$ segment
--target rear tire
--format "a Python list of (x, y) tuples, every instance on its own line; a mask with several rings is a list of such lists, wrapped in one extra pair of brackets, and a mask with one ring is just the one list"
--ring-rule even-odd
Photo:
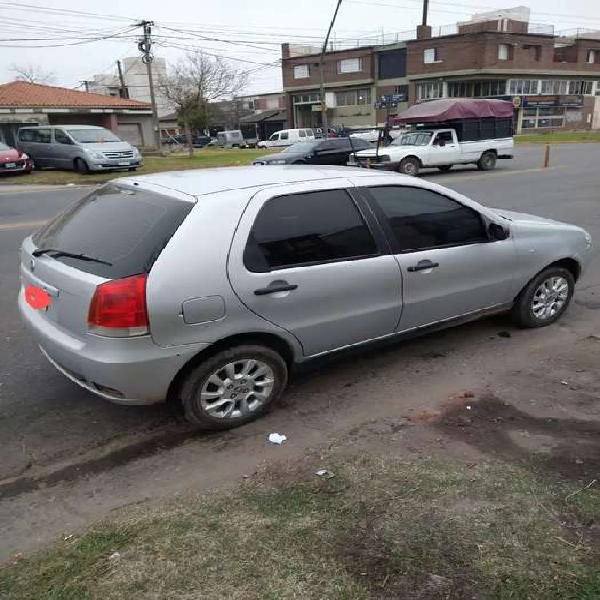
[(444, 166), (439, 166), (438, 169), (442, 172), (449, 172), (452, 167), (452, 165), (442, 165)]
[(212, 430), (224, 430), (239, 426), (258, 418), (267, 412), (285, 389), (288, 377), (287, 365), (281, 356), (270, 348), (258, 345), (240, 345), (220, 352), (190, 370), (185, 376), (181, 389), (181, 399), (186, 419), (203, 429)]
[(485, 151), (481, 156), (477, 163), (478, 169), (485, 171), (494, 169), (496, 165), (497, 158), (495, 153), (491, 151)]
[(74, 163), (75, 169), (77, 171), (82, 174), (86, 174), (89, 173), (89, 167), (86, 161), (80, 158), (77, 158)]
[(535, 276), (519, 294), (512, 309), (511, 316), (518, 325), (525, 328), (535, 328), (550, 325), (559, 319), (568, 307), (574, 292), (575, 280), (573, 275), (568, 269), (561, 267), (548, 267)]
[(419, 172), (420, 166), (418, 159), (411, 157), (405, 157), (400, 163), (398, 170), (400, 173), (411, 176), (417, 176)]
[(132, 167), (128, 168), (129, 173), (130, 172), (133, 172), (137, 170), (137, 167)]

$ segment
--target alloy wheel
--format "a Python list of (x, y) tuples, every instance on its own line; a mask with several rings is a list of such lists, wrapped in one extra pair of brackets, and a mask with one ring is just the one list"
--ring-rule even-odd
[(569, 283), (564, 277), (554, 276), (543, 281), (536, 290), (533, 296), (531, 308), (534, 315), (537, 319), (545, 321), (552, 318), (563, 310), (569, 298)]
[(204, 411), (213, 418), (226, 419), (234, 419), (246, 416), (254, 412), (267, 403), (274, 387), (275, 375), (272, 368), (264, 362), (254, 359), (242, 359), (225, 364), (213, 372), (205, 381), (200, 392), (200, 402)]

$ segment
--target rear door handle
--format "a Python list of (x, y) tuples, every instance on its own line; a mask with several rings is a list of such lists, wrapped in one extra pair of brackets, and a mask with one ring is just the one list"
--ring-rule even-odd
[(416, 264), (418, 265), (410, 266), (406, 269), (410, 272), (415, 272), (434, 268), (439, 267), (439, 263), (428, 260), (421, 260)]
[(292, 291), (298, 288), (298, 285), (294, 284), (289, 284), (284, 281), (275, 281), (277, 282), (272, 282), (269, 286), (255, 290), (254, 293), (255, 295), (260, 296), (266, 295), (278, 292)]

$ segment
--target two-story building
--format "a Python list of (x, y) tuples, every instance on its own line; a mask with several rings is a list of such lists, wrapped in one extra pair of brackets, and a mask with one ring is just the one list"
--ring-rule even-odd
[[(578, 31), (570, 35), (555, 35), (552, 26), (530, 24), (528, 9), (519, 8), (478, 15), (470, 21), (459, 23), (450, 30), (442, 27), (435, 36), (431, 27), (421, 26), (413, 39), (378, 46), (374, 45), (326, 53), (324, 63), (325, 98), (329, 122), (335, 125), (368, 127), (384, 123), (390, 110), (375, 109), (378, 98), (394, 95), (400, 100), (392, 115), (415, 103), (441, 98), (472, 97), (510, 99), (515, 104), (516, 131), (600, 128), (600, 32)], [(285, 44), (282, 49), (283, 82), (288, 106), (290, 126), (315, 126), (320, 124), (319, 53), (300, 51)]]

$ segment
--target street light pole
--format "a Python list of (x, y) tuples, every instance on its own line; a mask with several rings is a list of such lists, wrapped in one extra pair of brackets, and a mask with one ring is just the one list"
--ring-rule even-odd
[(325, 98), (324, 81), (323, 62), (329, 40), (330, 35), (334, 25), (342, 0), (338, 0), (325, 40), (322, 47), (319, 63), (320, 83), (320, 99), (321, 105), (322, 127), (326, 138), (328, 135), (328, 127), (327, 108)]

